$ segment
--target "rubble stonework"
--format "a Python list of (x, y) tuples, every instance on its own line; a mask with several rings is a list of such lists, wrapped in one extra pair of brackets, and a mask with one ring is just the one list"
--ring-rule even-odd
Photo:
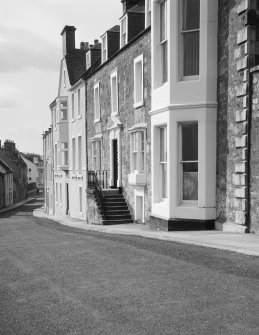
[[(128, 176), (130, 173), (130, 134), (129, 129), (138, 124), (146, 124), (147, 133), (146, 136), (146, 171), (147, 181), (145, 186), (140, 188), (144, 189), (144, 196), (145, 222), (147, 222), (149, 217), (150, 211), (151, 196), (150, 179), (151, 172), (150, 151), (151, 136), (150, 131), (150, 116), (147, 114), (151, 107), (151, 99), (150, 95), (151, 81), (151, 51), (150, 30), (147, 31), (133, 43), (129, 43), (127, 47), (119, 52), (110, 60), (102, 66), (92, 75), (87, 80), (87, 135), (88, 169), (92, 170), (92, 140), (100, 138), (102, 147), (101, 169), (111, 171), (111, 158), (110, 133), (109, 124), (111, 121), (111, 97), (110, 76), (113, 71), (117, 69), (118, 87), (118, 118), (122, 124), (120, 129), (115, 130), (121, 133), (118, 139), (118, 152), (121, 156), (119, 160), (118, 172), (122, 182), (121, 187), (126, 200), (134, 217), (135, 209), (135, 190), (140, 187), (133, 185), (129, 185)], [(134, 108), (134, 59), (143, 53), (144, 105), (138, 108)], [(99, 82), (100, 93), (100, 122), (94, 122), (94, 85)]]
[[(238, 0), (226, 1), (219, 1), (219, 59), (218, 98), (219, 102), (218, 115), (217, 182), (217, 212), (218, 222), (232, 223), (249, 228), (249, 209), (247, 205), (249, 196), (248, 181), (248, 166), (247, 162), (248, 158), (247, 154), (250, 144), (248, 119), (250, 111), (249, 107), (250, 101), (249, 95), (251, 90), (249, 79), (249, 67), (254, 66), (257, 60), (255, 55), (256, 27), (256, 14), (255, 10), (257, 5), (254, 1), (242, 1)], [(236, 229), (240, 232), (240, 227)]]
[(253, 89), (252, 94), (252, 100), (251, 123), (251, 137), (250, 160), (250, 232), (259, 232), (259, 99), (258, 101), (259, 93), (259, 67), (253, 68), (252, 77), (252, 85)]

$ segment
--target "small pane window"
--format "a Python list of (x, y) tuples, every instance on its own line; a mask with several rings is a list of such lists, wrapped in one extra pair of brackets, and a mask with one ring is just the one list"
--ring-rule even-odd
[(78, 173), (82, 173), (82, 143), (81, 136), (78, 136)]
[(141, 55), (134, 60), (134, 104), (138, 106), (134, 106), (136, 107), (139, 106), (143, 104), (143, 55)]
[(118, 94), (117, 77), (117, 72), (111, 75), (111, 112), (115, 114), (119, 113), (118, 112)]
[(183, 68), (183, 77), (190, 76), (195, 76), (199, 75), (199, 52), (200, 30), (200, 0), (183, 0), (182, 9), (182, 46)]
[(161, 193), (162, 199), (166, 199), (168, 197), (168, 193), (167, 188), (168, 190), (167, 183), (167, 128), (165, 125), (164, 127), (160, 127), (160, 160), (161, 180), (161, 184), (162, 188)]
[(81, 100), (80, 93), (80, 89), (78, 89), (78, 116), (82, 115), (81, 114)]
[(160, 39), (161, 51), (162, 71), (162, 83), (163, 83), (167, 82), (168, 78), (168, 48), (167, 43), (168, 45), (167, 38), (167, 3), (168, 2), (164, 1), (160, 4)]
[(61, 142), (61, 163), (64, 167), (64, 165), (67, 166), (68, 164), (68, 143), (66, 142)]
[(74, 94), (73, 92), (71, 97), (72, 101), (72, 118), (73, 120), (75, 116), (74, 107)]
[(182, 182), (182, 201), (198, 201), (198, 123), (191, 123), (189, 124), (181, 124), (181, 146), (182, 144), (181, 153), (181, 160)]
[(67, 120), (67, 102), (68, 101), (64, 100), (60, 102), (60, 120), (63, 121)]
[(94, 117), (95, 121), (99, 121), (100, 119), (100, 104), (99, 87), (99, 82), (96, 86), (95, 84), (94, 91)]

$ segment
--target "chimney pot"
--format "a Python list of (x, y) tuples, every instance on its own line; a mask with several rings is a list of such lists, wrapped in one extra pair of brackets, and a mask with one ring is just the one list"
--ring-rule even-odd
[(98, 44), (99, 40), (98, 42), (98, 39), (95, 39), (94, 42), (96, 44)]
[(75, 48), (75, 32), (76, 28), (73, 26), (65, 26), (61, 33), (62, 37), (63, 51), (63, 55), (65, 55), (69, 52), (68, 51), (76, 49)]

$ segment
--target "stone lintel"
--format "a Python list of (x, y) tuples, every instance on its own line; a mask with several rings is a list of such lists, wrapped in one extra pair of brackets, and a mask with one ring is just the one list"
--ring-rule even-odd
[(242, 225), (246, 225), (246, 213), (242, 211), (236, 211), (235, 214), (235, 220), (236, 224)]
[(255, 41), (256, 39), (256, 31), (255, 26), (248, 26), (243, 28), (237, 32), (237, 44), (239, 45), (248, 41)]
[(248, 88), (248, 84), (246, 83), (244, 83), (236, 87), (236, 93), (237, 97), (241, 97), (247, 95)]
[(235, 144), (236, 148), (242, 148), (247, 146), (247, 135), (243, 135), (241, 136), (236, 138), (235, 140)]
[(248, 56), (245, 56), (241, 58), (237, 63), (237, 71), (239, 71), (243, 70), (247, 68), (248, 60)]
[(232, 183), (236, 186), (246, 186), (246, 182), (247, 178), (246, 179), (246, 174), (233, 174), (232, 177)]
[(242, 161), (244, 162), (239, 162), (235, 163), (235, 173), (246, 173), (247, 171), (247, 165), (246, 161)]
[(251, 9), (255, 10), (259, 9), (259, 5), (257, 1), (258, 0), (242, 0), (240, 4), (238, 5), (237, 12), (239, 15), (243, 13), (243, 12)]
[(245, 187), (237, 187), (234, 192), (236, 198), (240, 198), (242, 199), (246, 198), (246, 196), (247, 188)]

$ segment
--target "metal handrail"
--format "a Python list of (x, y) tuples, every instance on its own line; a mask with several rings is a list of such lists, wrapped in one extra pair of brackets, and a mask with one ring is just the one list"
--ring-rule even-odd
[[(102, 217), (104, 217), (104, 197), (103, 192), (100, 181), (98, 180), (98, 176), (97, 171), (88, 171), (88, 189), (92, 189), (93, 190), (98, 202), (99, 208), (101, 212)], [(104, 186), (104, 183), (103, 184)]]

